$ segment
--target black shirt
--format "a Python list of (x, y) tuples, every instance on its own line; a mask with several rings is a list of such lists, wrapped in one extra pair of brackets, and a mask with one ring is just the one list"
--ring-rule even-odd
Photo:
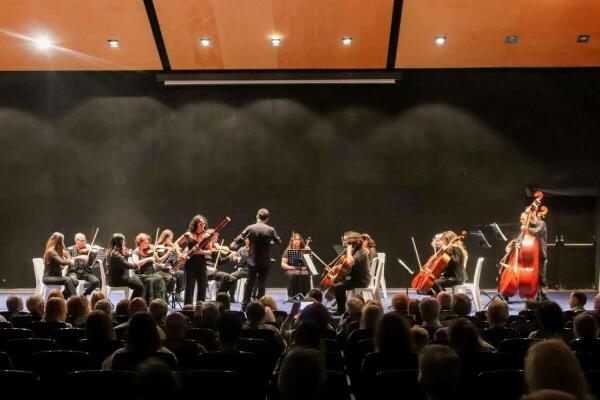
[(254, 266), (269, 267), (271, 258), (270, 251), (271, 243), (281, 243), (281, 240), (273, 227), (261, 222), (258, 222), (245, 228), (241, 234), (237, 236), (234, 240), (237, 244), (242, 244), (247, 237), (250, 242), (248, 264)]
[(451, 280), (464, 281), (464, 255), (460, 248), (453, 246), (452, 251), (451, 258), (446, 268), (441, 275)]
[(49, 254), (45, 263), (44, 272), (44, 277), (49, 276), (58, 277), (62, 277), (62, 266), (69, 264), (69, 261), (60, 257), (56, 251), (52, 250)]
[(109, 256), (108, 261), (108, 279), (111, 286), (119, 286), (120, 283), (114, 284), (117, 282), (121, 282), (129, 277), (128, 272), (129, 269), (136, 269), (136, 265), (127, 261), (127, 258), (122, 254), (116, 251)]
[(89, 255), (87, 263), (85, 260), (75, 259), (73, 267), (69, 267), (69, 272), (86, 273), (91, 273), (91, 265), (92, 265), (96, 255), (96, 253), (91, 253), (88, 248), (86, 253), (81, 253), (77, 246), (74, 245), (67, 248), (67, 250), (72, 257), (75, 257), (81, 255)]
[(371, 280), (368, 256), (366, 252), (362, 247), (353, 254), (354, 262), (349, 274), (349, 279), (358, 282), (361, 287), (367, 287)]

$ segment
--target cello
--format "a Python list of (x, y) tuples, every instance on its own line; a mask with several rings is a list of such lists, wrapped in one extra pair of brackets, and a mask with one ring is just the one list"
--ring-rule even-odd
[(439, 249), (432, 255), (424, 266), (419, 268), (420, 270), (413, 279), (410, 286), (420, 292), (427, 292), (433, 288), (433, 285), (436, 279), (438, 279), (445, 270), (451, 260), (451, 256), (448, 252), (457, 241), (463, 239), (467, 236), (467, 232), (464, 231), (452, 239), (444, 246)]
[(535, 235), (530, 232), (530, 227), (533, 220), (542, 218), (546, 215), (548, 211), (547, 207), (540, 208), (542, 198), (544, 196), (542, 192), (538, 191), (534, 193), (534, 199), (532, 203), (528, 208), (526, 212), (526, 218), (522, 226), (521, 233), (518, 238), (509, 249), (504, 257), (499, 263), (502, 269), (498, 290), (499, 293), (505, 296), (510, 297), (514, 296), (518, 291), (521, 298), (536, 298), (539, 286), (539, 257), (540, 251), (539, 242)]

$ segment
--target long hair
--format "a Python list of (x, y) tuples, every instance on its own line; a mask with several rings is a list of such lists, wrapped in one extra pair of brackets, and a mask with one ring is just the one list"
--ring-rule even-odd
[[(461, 240), (456, 240), (453, 244), (453, 246), (458, 248), (463, 254), (463, 258), (465, 259), (468, 257), (468, 253), (464, 244)], [(447, 231), (442, 234), (446, 241), (449, 243), (458, 236), (455, 232), (451, 231)]]
[(173, 238), (174, 234), (170, 229), (164, 229), (159, 236), (158, 241), (157, 239), (157, 244), (163, 244), (165, 243), (168, 236), (172, 236), (170, 237)]
[(199, 214), (194, 216), (190, 222), (188, 229), (188, 231), (194, 233), (199, 223), (202, 221), (204, 222), (205, 226), (208, 225), (207, 221), (205, 217)]
[(293, 243), (296, 238), (300, 238), (300, 249), (304, 249), (306, 246), (306, 242), (302, 235), (298, 233), (294, 233), (290, 239), (290, 240), (286, 249), (287, 250), (288, 250), (292, 249)]
[(110, 246), (109, 244), (108, 257), (112, 256), (115, 252), (123, 253), (123, 248), (125, 237), (123, 234), (119, 233), (114, 233), (111, 239)]
[(59, 257), (63, 257), (66, 250), (64, 243), (64, 235), (59, 232), (54, 232), (50, 237), (47, 242), (45, 246), (44, 257), (44, 261), (47, 262), (49, 258), (51, 252), (54, 251), (58, 254)]

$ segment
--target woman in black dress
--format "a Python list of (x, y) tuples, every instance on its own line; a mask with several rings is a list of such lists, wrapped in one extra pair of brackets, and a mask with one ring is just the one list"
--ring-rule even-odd
[(145, 289), (143, 284), (139, 277), (135, 276), (130, 277), (128, 273), (130, 269), (137, 270), (136, 264), (128, 261), (128, 257), (131, 255), (131, 251), (125, 247), (125, 236), (119, 233), (113, 234), (107, 256), (108, 264), (108, 274), (107, 278), (109, 285), (114, 287), (119, 286), (126, 286), (134, 290), (131, 298), (141, 297), (145, 297)]
[[(196, 249), (190, 256), (189, 254), (184, 266), (185, 278), (185, 288), (184, 304), (192, 304), (194, 291), (194, 286), (197, 285), (197, 301), (205, 301), (208, 278), (207, 280), (206, 257), (211, 255), (212, 249), (210, 244), (204, 249)], [(206, 229), (207, 223), (206, 219), (201, 215), (197, 215), (192, 218), (187, 232), (180, 236), (175, 243), (180, 249), (185, 249), (190, 250), (198, 243), (207, 237)]]
[(299, 294), (306, 296), (310, 290), (310, 272), (305, 265), (290, 265), (288, 256), (289, 250), (310, 250), (310, 248), (306, 243), (306, 242), (300, 233), (294, 233), (292, 236), (288, 245), (282, 256), (281, 266), (289, 277), (289, 283), (287, 291), (289, 298)]
[(74, 266), (74, 261), (81, 257), (72, 258), (67, 251), (64, 244), (64, 237), (60, 232), (56, 232), (51, 235), (46, 244), (43, 258), (44, 262), (44, 266), (43, 283), (50, 285), (64, 285), (63, 297), (68, 298), (76, 293), (76, 287), (78, 283), (77, 279), (69, 276), (63, 276), (62, 271), (65, 266)]

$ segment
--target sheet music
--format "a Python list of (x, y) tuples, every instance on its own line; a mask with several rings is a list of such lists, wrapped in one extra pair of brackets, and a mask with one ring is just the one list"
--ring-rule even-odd
[(304, 253), (303, 256), (306, 266), (308, 267), (312, 275), (319, 275), (319, 274), (316, 269), (312, 259), (309, 253)]

